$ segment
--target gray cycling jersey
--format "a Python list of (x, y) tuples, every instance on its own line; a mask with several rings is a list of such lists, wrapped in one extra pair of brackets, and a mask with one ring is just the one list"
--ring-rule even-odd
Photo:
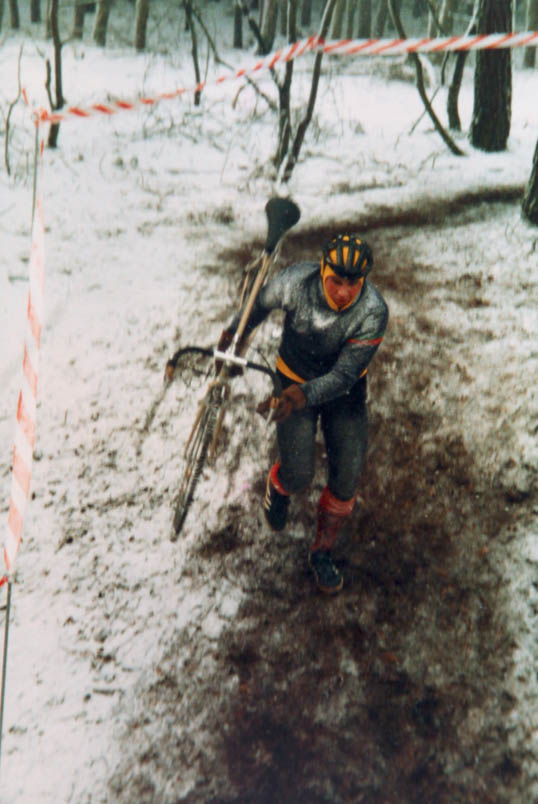
[[(383, 337), (388, 321), (388, 307), (378, 290), (366, 280), (357, 299), (344, 311), (335, 311), (329, 306), (324, 293), (319, 263), (305, 262), (287, 267), (261, 289), (247, 323), (247, 335), (267, 317), (272, 310), (281, 309), (286, 312), (279, 352), (280, 361), (303, 381), (302, 388), (309, 406), (319, 405), (348, 392), (361, 376), (372, 359)], [(234, 333), (240, 320), (239, 314), (234, 317), (229, 328)]]

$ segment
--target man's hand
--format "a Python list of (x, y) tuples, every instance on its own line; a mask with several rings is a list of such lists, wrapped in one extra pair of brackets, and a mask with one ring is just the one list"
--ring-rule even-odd
[(303, 409), (306, 405), (306, 398), (304, 393), (299, 385), (294, 384), (285, 389), (280, 397), (279, 396), (273, 418), (276, 423), (280, 423), (287, 419), (292, 412)]

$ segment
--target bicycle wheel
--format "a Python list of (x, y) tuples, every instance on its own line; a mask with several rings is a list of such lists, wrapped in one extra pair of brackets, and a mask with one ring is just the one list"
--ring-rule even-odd
[(174, 502), (173, 530), (170, 537), (172, 541), (176, 541), (183, 526), (194, 497), (195, 490), (203, 470), (208, 453), (213, 440), (221, 398), (220, 389), (215, 386), (210, 392), (204, 403), (204, 409), (194, 431), (191, 436), (185, 457), (185, 465), (178, 492)]

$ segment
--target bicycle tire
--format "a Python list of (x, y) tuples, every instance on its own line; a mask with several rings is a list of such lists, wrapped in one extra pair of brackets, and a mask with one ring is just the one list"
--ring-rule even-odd
[(213, 389), (190, 445), (178, 491), (174, 503), (173, 529), (170, 538), (173, 542), (177, 540), (187, 517), (201, 475), (213, 440), (221, 397), (215, 393), (218, 389)]

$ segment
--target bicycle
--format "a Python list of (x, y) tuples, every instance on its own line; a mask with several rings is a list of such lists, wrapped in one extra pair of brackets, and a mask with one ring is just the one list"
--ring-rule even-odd
[(247, 322), (257, 297), (266, 280), (278, 254), (278, 248), (286, 232), (296, 224), (300, 216), (300, 210), (292, 200), (272, 197), (267, 203), (265, 209), (267, 220), (267, 235), (263, 252), (247, 266), (240, 296), (239, 308), (242, 312), (236, 332), (228, 351), (222, 352), (212, 348), (193, 345), (179, 349), (167, 363), (165, 376), (170, 383), (181, 358), (188, 354), (197, 354), (214, 358), (216, 373), (199, 404), (197, 413), (184, 449), (184, 466), (178, 489), (173, 502), (173, 525), (170, 540), (176, 541), (186, 520), (201, 475), (207, 459), (214, 455), (221, 429), (225, 410), (224, 406), (229, 396), (229, 387), (235, 368), (255, 370), (270, 375), (273, 386), (273, 398), (279, 398), (281, 391), (280, 382), (275, 372), (267, 366), (247, 360), (243, 355), (249, 345), (243, 339)]

